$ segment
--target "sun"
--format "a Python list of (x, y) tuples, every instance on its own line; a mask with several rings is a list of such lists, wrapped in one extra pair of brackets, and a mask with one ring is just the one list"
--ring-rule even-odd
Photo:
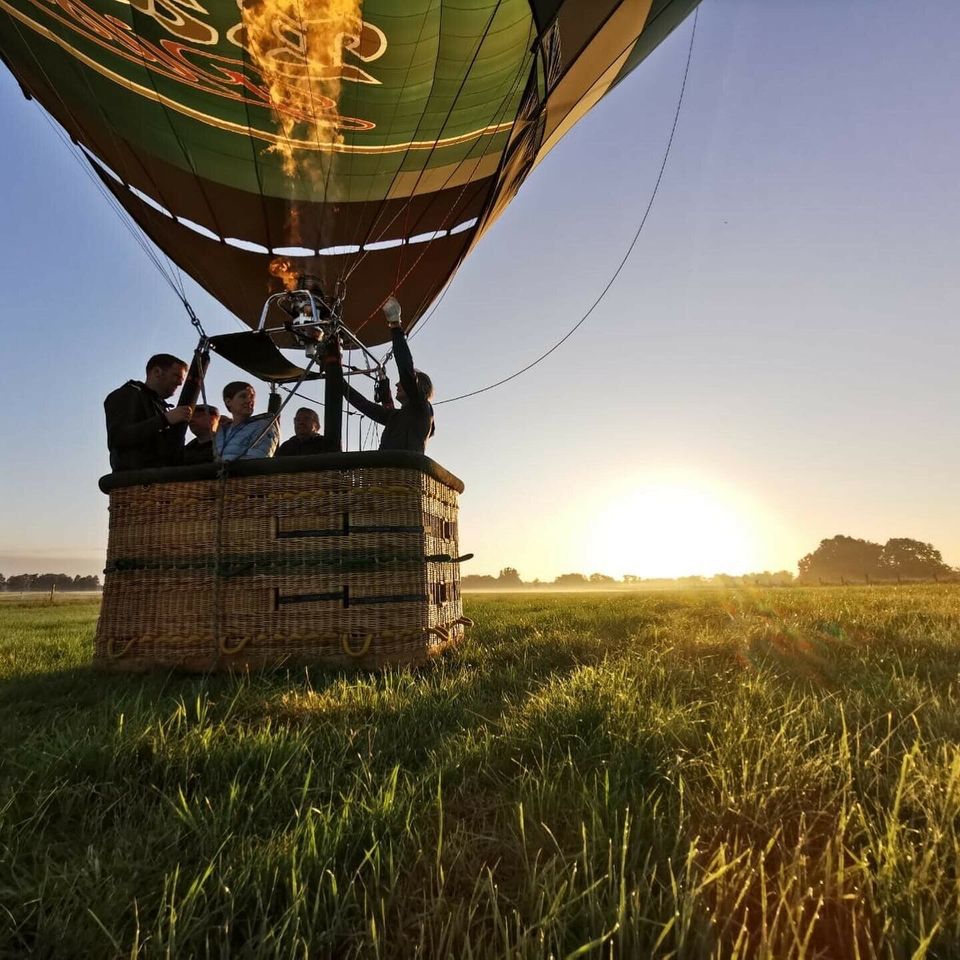
[(631, 574), (646, 578), (745, 573), (757, 569), (759, 518), (747, 503), (718, 485), (695, 480), (668, 478), (648, 481), (610, 499), (601, 510), (591, 531), (588, 546), (591, 569), (619, 576)]

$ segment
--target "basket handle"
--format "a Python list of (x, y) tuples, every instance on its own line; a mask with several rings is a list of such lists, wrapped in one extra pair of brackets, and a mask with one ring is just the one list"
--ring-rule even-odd
[(107, 643), (107, 656), (111, 659), (119, 659), (125, 655), (136, 641), (136, 637), (129, 637), (124, 640), (122, 647), (118, 650), (116, 647), (117, 637), (109, 637)]
[(249, 636), (243, 636), (234, 646), (229, 646), (229, 637), (222, 637), (219, 642), (219, 649), (222, 654), (229, 656), (235, 655), (241, 652), (246, 646), (249, 640)]
[(366, 634), (358, 650), (351, 647), (349, 634), (345, 633), (341, 635), (341, 645), (344, 652), (348, 655), (354, 658), (359, 658), (365, 655), (369, 649), (373, 638), (373, 634)]

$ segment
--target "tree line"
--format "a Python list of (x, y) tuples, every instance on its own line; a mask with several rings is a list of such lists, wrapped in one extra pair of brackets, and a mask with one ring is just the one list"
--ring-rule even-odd
[(461, 578), (461, 587), (466, 590), (569, 589), (615, 589), (708, 586), (789, 586), (795, 582), (795, 576), (789, 571), (765, 571), (739, 575), (717, 574), (711, 577), (697, 576), (687, 576), (675, 578), (646, 578), (632, 574), (625, 574), (620, 579), (601, 573), (564, 573), (550, 580), (523, 581), (515, 567), (505, 567), (497, 577), (490, 575), (466, 575)]
[(960, 576), (960, 570), (944, 563), (941, 552), (931, 544), (907, 538), (893, 538), (882, 544), (842, 535), (838, 535), (821, 541), (817, 549), (800, 559), (798, 580), (802, 583), (813, 583), (857, 580), (865, 582), (915, 580), (952, 580)]
[(45, 573), (41, 574), (26, 573), (7, 577), (0, 573), (0, 589), (9, 592), (24, 592), (35, 591), (49, 592), (53, 590), (57, 592), (76, 591), (94, 591), (102, 589), (99, 575), (83, 576), (71, 576), (64, 574)]
[(787, 570), (757, 572), (738, 575), (719, 573), (710, 577), (646, 578), (626, 573), (620, 580), (602, 573), (564, 573), (548, 581), (524, 581), (515, 567), (504, 567), (496, 577), (489, 575), (465, 575), (460, 585), (467, 590), (499, 590), (556, 588), (561, 589), (593, 589), (707, 586), (782, 586), (855, 582), (960, 581), (960, 570), (945, 563), (940, 552), (932, 544), (908, 538), (893, 538), (882, 544), (843, 535), (838, 535), (821, 541), (818, 547), (798, 561), (798, 576)]

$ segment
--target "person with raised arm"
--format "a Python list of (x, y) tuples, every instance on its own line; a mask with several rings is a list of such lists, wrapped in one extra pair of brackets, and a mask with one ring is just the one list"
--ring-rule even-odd
[(397, 407), (393, 406), (389, 393), (389, 383), (377, 383), (382, 402), (378, 403), (368, 399), (351, 386), (345, 384), (344, 393), (349, 403), (366, 416), (383, 426), (379, 449), (383, 451), (408, 451), (423, 454), (428, 439), (435, 433), (433, 408), (431, 402), (433, 395), (433, 383), (428, 375), (414, 368), (413, 360), (401, 323), (401, 307), (393, 296), (384, 305), (384, 314), (391, 331), (394, 358), (398, 369), (398, 384), (396, 390)]

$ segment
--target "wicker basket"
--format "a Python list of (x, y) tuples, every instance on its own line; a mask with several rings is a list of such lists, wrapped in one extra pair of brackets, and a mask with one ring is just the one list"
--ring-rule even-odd
[(109, 541), (102, 607), (95, 640), (95, 661), (103, 668), (125, 670), (176, 668), (207, 671), (313, 662), (370, 666), (420, 663), (457, 643), (464, 634), (458, 557), (457, 504), (463, 483), (426, 458), (412, 454), (358, 453), (240, 462), (218, 469), (214, 465), (111, 475), (100, 480), (110, 499)]

